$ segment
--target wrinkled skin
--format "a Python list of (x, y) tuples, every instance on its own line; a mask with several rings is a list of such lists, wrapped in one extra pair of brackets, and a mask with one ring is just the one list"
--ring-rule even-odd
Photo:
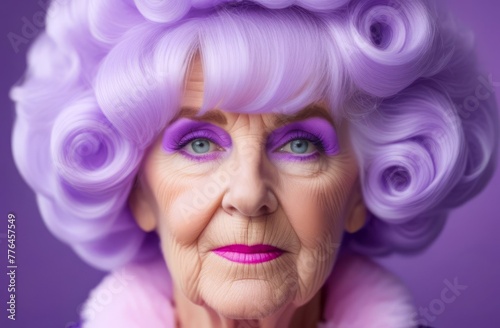
[[(163, 133), (148, 151), (140, 171), (138, 186), (133, 190), (129, 203), (139, 225), (145, 231), (156, 230), (160, 236), (163, 255), (173, 278), (176, 311), (182, 327), (275, 327), (315, 326), (322, 314), (320, 289), (333, 268), (344, 230), (355, 232), (364, 225), (365, 211), (359, 187), (357, 163), (349, 143), (347, 122), (335, 126), (324, 104), (316, 104), (338, 136), (340, 152), (332, 156), (323, 154), (316, 159), (301, 162), (277, 159), (266, 148), (266, 141), (270, 133), (276, 129), (276, 114), (243, 114), (218, 111), (226, 120), (226, 124), (212, 123), (227, 132), (232, 144), (229, 150), (212, 142), (209, 151), (217, 155), (216, 159), (199, 162), (187, 157), (180, 150), (169, 154), (162, 148)], [(230, 261), (212, 252), (215, 248), (231, 244), (268, 244), (282, 249), (285, 253), (275, 260), (257, 264), (243, 264)], [(188, 77), (182, 104), (185, 108), (201, 108), (203, 96), (203, 74), (201, 64), (196, 60)], [(192, 143), (183, 149), (193, 153)], [(307, 148), (316, 151), (314, 144)]]

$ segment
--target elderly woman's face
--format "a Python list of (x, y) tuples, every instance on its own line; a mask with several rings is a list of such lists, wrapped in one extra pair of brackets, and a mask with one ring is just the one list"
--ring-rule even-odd
[(344, 229), (353, 232), (364, 224), (364, 209), (357, 181), (358, 174), (356, 161), (348, 143), (346, 123), (336, 128), (324, 104), (317, 104), (293, 116), (270, 114), (241, 114), (212, 110), (199, 119), (192, 116), (202, 104), (203, 92), (203, 76), (200, 63), (196, 62), (187, 80), (187, 89), (183, 98), (181, 115), (170, 123), (147, 154), (139, 176), (140, 185), (131, 194), (130, 205), (139, 225), (146, 231), (156, 230), (160, 237), (163, 254), (175, 283), (175, 289), (196, 304), (207, 305), (223, 315), (232, 318), (257, 318), (267, 316), (286, 306), (298, 307), (304, 304), (316, 294), (331, 272)]

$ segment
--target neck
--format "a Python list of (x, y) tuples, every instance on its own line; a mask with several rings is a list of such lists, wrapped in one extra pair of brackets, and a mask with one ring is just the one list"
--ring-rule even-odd
[(264, 328), (287, 327), (291, 328), (310, 327), (316, 327), (318, 322), (321, 320), (322, 308), (323, 308), (321, 290), (307, 303), (299, 308), (288, 306), (265, 318), (250, 320), (240, 320), (228, 318), (222, 316), (211, 308), (207, 306), (201, 306), (193, 303), (174, 287), (174, 299), (176, 316), (177, 316), (176, 328), (192, 328), (196, 327), (219, 328), (239, 328), (243, 327), (254, 328)]

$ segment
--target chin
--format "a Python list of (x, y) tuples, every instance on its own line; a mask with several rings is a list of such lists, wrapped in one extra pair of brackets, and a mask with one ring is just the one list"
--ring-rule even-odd
[(220, 287), (205, 298), (206, 304), (224, 317), (237, 320), (248, 320), (261, 319), (270, 316), (286, 306), (292, 301), (291, 289), (287, 288), (271, 287), (269, 282), (258, 280), (246, 279), (227, 283)]

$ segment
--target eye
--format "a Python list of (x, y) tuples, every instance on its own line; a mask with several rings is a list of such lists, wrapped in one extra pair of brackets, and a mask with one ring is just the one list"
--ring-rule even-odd
[(214, 142), (208, 139), (204, 138), (197, 138), (189, 141), (188, 142), (182, 149), (192, 155), (201, 154), (206, 154), (215, 151), (220, 151), (224, 150), (218, 145)]
[[(295, 130), (289, 130), (281, 137), (279, 137), (278, 145), (281, 144), (281, 146), (275, 148), (274, 153), (279, 156), (280, 159), (287, 161), (299, 161), (303, 162), (308, 161), (314, 161), (320, 158), (321, 156), (326, 154), (323, 137), (314, 133), (299, 129)], [(272, 144), (275, 141), (272, 141), (273, 137), (271, 137), (270, 143)]]
[(289, 152), (299, 154), (309, 154), (314, 153), (319, 150), (318, 149), (313, 143), (313, 142), (307, 139), (295, 139), (285, 144), (282, 148), (281, 146), (280, 151), (285, 152)]
[(194, 131), (184, 137), (177, 143), (176, 150), (180, 152), (184, 156), (191, 160), (198, 161), (205, 161), (216, 160), (226, 149), (219, 144), (220, 143), (213, 140), (220, 140), (224, 144), (224, 140), (210, 131), (198, 130), (199, 131)]
[(274, 158), (285, 161), (316, 161), (323, 157), (328, 157), (336, 155), (339, 151), (339, 147), (334, 127), (331, 123), (322, 118), (313, 117), (306, 120), (292, 123), (281, 127), (273, 131), (268, 137), (266, 146)]
[(169, 126), (164, 133), (162, 142), (163, 150), (168, 154), (178, 153), (190, 160), (199, 161), (206, 161), (217, 160), (225, 150), (230, 148), (232, 144), (230, 136), (224, 130), (219, 127), (207, 122), (193, 120), (185, 118), (181, 118)]

